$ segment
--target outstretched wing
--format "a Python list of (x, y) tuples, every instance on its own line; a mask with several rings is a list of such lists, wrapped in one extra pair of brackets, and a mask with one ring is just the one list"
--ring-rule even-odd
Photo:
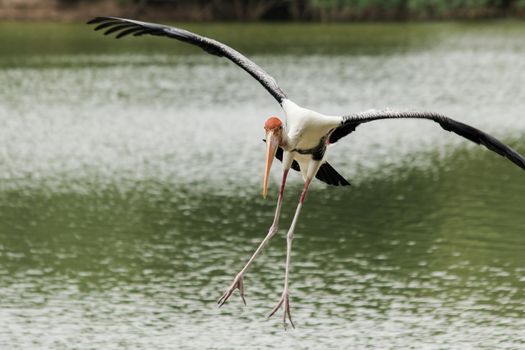
[(333, 131), (329, 139), (330, 143), (335, 143), (341, 138), (353, 132), (360, 124), (376, 120), (385, 119), (397, 119), (404, 118), (427, 119), (438, 123), (444, 129), (448, 131), (453, 132), (471, 141), (484, 146), (491, 150), (508, 159), (521, 168), (525, 170), (525, 158), (513, 149), (503, 143), (492, 136), (480, 130), (437, 113), (412, 111), (404, 112), (389, 110), (385, 110), (381, 111), (371, 110), (342, 117), (341, 125)]
[(88, 24), (98, 24), (94, 30), (100, 30), (105, 29), (105, 35), (116, 34), (116, 38), (120, 38), (132, 34), (136, 36), (147, 34), (172, 38), (197, 46), (209, 53), (221, 57), (226, 57), (247, 72), (253, 77), (281, 104), (286, 97), (285, 93), (279, 87), (275, 79), (252, 61), (237, 51), (226, 45), (217, 41), (179, 28), (127, 19), (112, 17), (97, 17), (88, 22)]

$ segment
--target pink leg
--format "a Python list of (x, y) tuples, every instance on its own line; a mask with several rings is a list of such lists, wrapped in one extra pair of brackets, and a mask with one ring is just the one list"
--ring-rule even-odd
[(281, 209), (285, 186), (288, 173), (289, 169), (284, 169), (283, 176), (280, 190), (275, 214), (273, 222), (266, 236), (246, 264), (236, 276), (230, 286), (217, 302), (219, 307), (223, 306), (230, 297), (235, 290), (235, 289), (239, 289), (240, 294), (241, 298), (246, 306), (246, 303), (244, 295), (243, 276), (246, 271), (251, 265), (255, 259), (260, 253), (269, 241), (275, 234), (277, 232)]
[(272, 310), (268, 317), (273, 316), (282, 305), (284, 309), (283, 320), (284, 324), (286, 325), (286, 320), (287, 316), (291, 324), (295, 329), (291, 316), (289, 301), (289, 288), (288, 290), (291, 252), (294, 231), (296, 226), (301, 209), (304, 202), (309, 185), (313, 176), (307, 178), (302, 192), (300, 198), (292, 223), (289, 230), (287, 234), (287, 251), (285, 273), (284, 290), (281, 298), (277, 305)]

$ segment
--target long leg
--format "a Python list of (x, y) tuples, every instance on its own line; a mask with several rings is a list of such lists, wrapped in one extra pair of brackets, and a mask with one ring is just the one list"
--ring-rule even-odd
[(287, 316), (293, 328), (295, 327), (291, 317), (289, 299), (289, 276), (292, 244), (294, 232), (302, 206), (306, 197), (306, 193), (313, 178), (321, 165), (321, 161), (316, 161), (312, 160), (309, 164), (307, 175), (304, 187), (300, 197), (298, 205), (291, 225), (287, 234), (287, 250), (284, 285), (283, 293), (281, 299), (271, 312), (268, 317), (273, 316), (282, 305), (284, 309), (283, 320), (284, 324), (286, 325), (286, 320)]
[(244, 294), (243, 276), (246, 271), (277, 231), (278, 227), (284, 192), (287, 176), (290, 168), (293, 161), (293, 157), (291, 153), (285, 151), (283, 158), (283, 176), (275, 213), (273, 222), (266, 236), (240, 272), (237, 274), (229, 288), (225, 292), (217, 302), (219, 307), (223, 306), (235, 290), (239, 288), (240, 295), (243, 302), (246, 305)]

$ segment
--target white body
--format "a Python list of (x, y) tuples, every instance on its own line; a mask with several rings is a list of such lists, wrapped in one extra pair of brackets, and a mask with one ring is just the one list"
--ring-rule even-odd
[[(289, 152), (295, 149), (309, 149), (317, 146), (322, 138), (331, 130), (341, 125), (342, 117), (338, 116), (330, 116), (324, 115), (315, 111), (304, 108), (285, 98), (282, 105), (286, 115), (286, 119), (283, 138), (284, 143), (283, 147), (285, 151)], [(302, 176), (306, 181), (307, 170), (312, 157), (310, 154), (300, 154), (297, 152), (292, 152), (292, 156), (300, 165)], [(326, 152), (322, 161), (324, 164), (326, 156)]]

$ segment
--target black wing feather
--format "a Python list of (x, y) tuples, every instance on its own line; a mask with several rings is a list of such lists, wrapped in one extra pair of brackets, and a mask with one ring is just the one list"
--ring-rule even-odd
[(118, 34), (116, 35), (116, 39), (119, 39), (123, 37), (133, 33), (142, 31), (142, 28), (138, 27), (130, 27), (129, 29), (125, 29), (120, 31), (119, 33), (117, 30)]
[(332, 132), (330, 139), (330, 143), (335, 143), (341, 138), (353, 132), (360, 124), (376, 120), (387, 119), (399, 119), (404, 118), (427, 119), (438, 123), (443, 129), (454, 133), (463, 137), (477, 144), (483, 145), (490, 150), (508, 159), (521, 168), (525, 170), (525, 158), (516, 151), (490, 135), (480, 130), (437, 113), (412, 111), (406, 112), (402, 112), (390, 110), (378, 111), (373, 110), (345, 116), (343, 117), (341, 125)]
[(96, 17), (88, 22), (88, 24), (99, 24), (94, 28), (97, 30), (109, 28), (106, 34), (117, 33), (116, 38), (120, 38), (131, 34), (138, 36), (146, 34), (170, 37), (199, 47), (210, 54), (227, 58), (239, 66), (253, 77), (281, 104), (286, 97), (285, 93), (281, 89), (274, 78), (253, 62), (239, 52), (228, 46), (215, 40), (181, 29), (174, 27), (114, 17)]
[(105, 22), (101, 24), (100, 24), (93, 29), (97, 31), (111, 26), (112, 26), (116, 24), (121, 24), (121, 22), (117, 21), (108, 21), (110, 22)]
[(338, 141), (341, 138), (349, 134), (354, 131), (359, 124), (359, 123), (355, 122), (355, 123), (349, 120), (343, 120), (342, 125), (335, 129), (330, 136), (329, 141), (329, 143), (334, 143)]
[(131, 24), (122, 24), (120, 25), (112, 25), (109, 29), (104, 32), (104, 35), (108, 35), (117, 31), (127, 28), (133, 27), (133, 25)]

